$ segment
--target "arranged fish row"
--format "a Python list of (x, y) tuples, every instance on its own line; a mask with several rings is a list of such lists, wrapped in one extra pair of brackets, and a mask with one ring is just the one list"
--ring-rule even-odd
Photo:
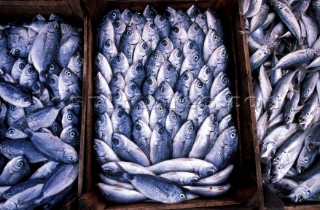
[(255, 98), (255, 111), (257, 123), (257, 131), (261, 152), (261, 162), (263, 166), (263, 176), (265, 184), (281, 197), (290, 199), (294, 202), (311, 201), (319, 201), (320, 183), (317, 179), (319, 175), (319, 120), (320, 115), (319, 102), (320, 86), (319, 73), (320, 61), (319, 57), (320, 41), (319, 33), (320, 15), (320, 1), (282, 1), (278, 0), (260, 1), (244, 0), (242, 5), (245, 18), (249, 49), (251, 54), (250, 60)]
[(238, 135), (231, 116), (232, 96), (229, 86), (229, 80), (226, 74), (228, 67), (228, 54), (223, 42), (222, 26), (214, 11), (209, 9), (202, 13), (194, 4), (186, 12), (168, 7), (160, 14), (153, 6), (149, 5), (142, 12), (125, 9), (122, 13), (117, 9), (110, 10), (103, 18), (97, 32), (97, 45), (98, 53), (95, 60), (96, 65), (94, 110), (96, 115), (94, 148), (96, 152), (96, 158), (102, 169), (101, 182), (98, 186), (105, 199), (115, 202), (126, 203), (151, 200), (166, 203), (176, 203), (202, 196), (213, 197), (224, 193), (229, 190), (231, 184), (226, 184), (233, 167), (230, 165), (238, 147)]
[(78, 174), (78, 149), (80, 142), (81, 98), (82, 62), (82, 30), (66, 23), (56, 15), (52, 14), (48, 21), (41, 15), (37, 15), (31, 23), (0, 25), (0, 157), (0, 209), (33, 209), (39, 207), (49, 209), (56, 208), (56, 204), (62, 204), (72, 193)]

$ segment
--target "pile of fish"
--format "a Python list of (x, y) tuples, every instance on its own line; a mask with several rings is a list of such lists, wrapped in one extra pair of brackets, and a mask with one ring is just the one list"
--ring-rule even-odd
[(208, 9), (202, 13), (194, 4), (186, 11), (166, 7), (164, 13), (160, 13), (152, 6), (148, 4), (142, 12), (126, 9), (121, 13), (119, 9), (113, 9), (104, 16), (97, 32), (97, 48), (99, 52), (96, 56), (95, 93), (94, 107), (96, 119), (95, 124), (96, 138), (93, 146), (96, 153), (96, 159), (102, 170), (98, 187), (105, 199), (116, 203), (128, 203), (144, 201), (154, 201), (166, 203), (178, 203), (201, 196), (213, 197), (226, 193), (230, 188), (228, 178), (233, 169), (232, 160), (238, 148), (238, 135), (230, 114), (232, 107), (232, 96), (229, 86), (229, 80), (226, 74), (228, 67), (228, 54), (223, 42), (222, 26), (214, 11)]
[(82, 65), (82, 30), (65, 23), (57, 16), (52, 14), (47, 22), (42, 15), (37, 15), (31, 23), (0, 25), (0, 32), (0, 209), (33, 209), (37, 207), (42, 207), (46, 209), (52, 209), (71, 195), (73, 187), (78, 175), (78, 150), (80, 138), (80, 129), (81, 105), (79, 100), (81, 96)]
[(319, 151), (320, 123), (319, 119), (320, 115), (319, 103), (320, 89), (319, 71), (320, 63), (320, 38), (319, 34), (320, 18), (320, 1), (303, 0), (295, 1), (274, 0), (264, 1), (242, 0), (243, 14), (245, 18), (249, 49), (251, 54), (250, 60), (255, 98), (255, 111), (257, 123), (257, 132), (260, 146), (264, 183), (281, 197), (288, 199), (294, 202), (311, 201), (320, 201), (320, 160)]

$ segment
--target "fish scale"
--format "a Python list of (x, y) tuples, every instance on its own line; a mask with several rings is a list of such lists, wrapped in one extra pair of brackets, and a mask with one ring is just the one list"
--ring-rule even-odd
[[(101, 99), (101, 93), (111, 92), (112, 100), (103, 99), (108, 103), (95, 103), (95, 111), (97, 118), (95, 130), (96, 136), (108, 144), (112, 144), (113, 153), (117, 154), (120, 161), (113, 159), (114, 162), (101, 162), (109, 148), (102, 144), (94, 144), (97, 160), (104, 174), (118, 181), (111, 181), (102, 177), (98, 186), (104, 199), (118, 203), (132, 203), (148, 199), (153, 202), (176, 203), (201, 196), (214, 197), (229, 191), (230, 186), (227, 182), (232, 169), (232, 160), (237, 148), (237, 134), (232, 122), (232, 95), (229, 89), (230, 81), (227, 76), (229, 58), (227, 49), (224, 45), (224, 39), (221, 22), (214, 11), (210, 9), (201, 12), (194, 4), (187, 11), (168, 7), (161, 14), (153, 5), (147, 5), (143, 11), (111, 9), (105, 16), (98, 30), (97, 37), (98, 59), (95, 63), (98, 71), (98, 76), (104, 76), (106, 90), (103, 90), (103, 85), (96, 85), (96, 91)], [(229, 140), (218, 140), (219, 144), (227, 143), (226, 147), (214, 146), (219, 133), (227, 133), (231, 128), (234, 133), (222, 136)], [(195, 183), (200, 177), (205, 179), (197, 187), (183, 186)], [(126, 24), (126, 31), (119, 30), (117, 22)], [(122, 34), (119, 46), (112, 38), (120, 35)], [(103, 37), (107, 26), (111, 32), (107, 37)], [(250, 7), (250, 16), (259, 8)], [(200, 141), (204, 135), (207, 139), (205, 145)], [(219, 155), (219, 160), (212, 158), (215, 154)], [(222, 186), (213, 187), (211, 183), (216, 183)], [(104, 61), (105, 71), (99, 60)], [(130, 147), (138, 148), (134, 153)], [(192, 193), (184, 194), (191, 189)], [(228, 145), (234, 141), (233, 147)], [(268, 14), (267, 10), (262, 14)], [(203, 160), (207, 156), (208, 161)], [(169, 180), (175, 180), (174, 184)], [(115, 183), (126, 183), (119, 185)], [(109, 59), (113, 55), (113, 60)]]

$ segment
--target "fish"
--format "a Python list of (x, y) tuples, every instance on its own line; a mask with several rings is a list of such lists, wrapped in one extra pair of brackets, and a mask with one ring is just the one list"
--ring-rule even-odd
[[(107, 60), (109, 64), (118, 53), (118, 49), (117, 49), (116, 45), (113, 40), (109, 39), (107, 39), (104, 43), (101, 50), (101, 53)], [(70, 61), (71, 63), (71, 60)]]
[(297, 188), (293, 190), (289, 196), (290, 200), (294, 202), (313, 201), (318, 201), (319, 199), (317, 196), (319, 192), (319, 184), (318, 180), (319, 178), (319, 174), (317, 174), (315, 175), (309, 179), (306, 180), (300, 184), (299, 184)]
[(70, 125), (66, 127), (61, 131), (60, 138), (62, 141), (76, 148), (77, 147), (80, 145), (80, 133), (76, 127), (77, 126), (71, 125)]
[(111, 62), (111, 67), (113, 70), (113, 74), (120, 73), (123, 75), (126, 73), (130, 65), (129, 61), (125, 54), (122, 51), (115, 56)]
[(42, 184), (44, 180), (38, 179), (33, 179), (35, 180), (31, 180), (25, 181), (13, 186), (8, 189), (3, 193), (2, 198), (6, 200), (10, 199), (11, 197), (29, 188), (35, 186), (39, 184)]
[(58, 162), (50, 161), (49, 161), (43, 165), (36, 170), (29, 178), (29, 180), (43, 180), (49, 178), (55, 171), (60, 165)]
[(223, 194), (229, 190), (231, 186), (230, 184), (225, 184), (227, 185), (217, 186), (184, 186), (182, 187), (192, 193), (197, 194), (202, 196), (206, 196), (210, 197), (217, 196)]
[(182, 75), (181, 74), (175, 86), (176, 91), (177, 91), (184, 95), (184, 96), (188, 96), (189, 95), (189, 91), (191, 87), (192, 83), (194, 79), (193, 75), (190, 70), (186, 70)]
[(97, 35), (97, 41), (96, 46), (97, 44), (98, 49), (102, 49), (104, 44), (107, 41), (105, 40), (110, 40), (114, 42), (115, 42), (115, 35), (113, 26), (112, 21), (107, 18), (103, 18), (105, 19), (99, 24), (99, 27)]
[(111, 124), (113, 129), (113, 133), (118, 133), (122, 134), (128, 138), (131, 138), (132, 131), (132, 127), (133, 123), (131, 117), (125, 112), (123, 108), (119, 106), (113, 112), (111, 118)]
[(146, 61), (145, 66), (146, 71), (147, 75), (148, 76), (152, 75), (153, 76), (156, 78), (161, 65), (165, 62), (163, 54), (160, 51), (156, 50), (149, 54), (149, 55)]
[(138, 62), (136, 61), (141, 61), (144, 66), (146, 62), (148, 56), (151, 52), (152, 51), (150, 46), (149, 46), (147, 42), (142, 39), (140, 42), (138, 42), (134, 50), (133, 57), (133, 63)]
[(128, 82), (133, 81), (139, 86), (141, 86), (146, 77), (146, 73), (144, 69), (144, 67), (141, 61), (141, 60), (132, 64), (129, 68), (124, 78), (126, 83), (130, 83)]
[(160, 124), (156, 124), (152, 132), (150, 142), (150, 160), (152, 164), (154, 164), (170, 159), (172, 155), (172, 143), (171, 138), (169, 133), (164, 126)]
[(141, 38), (148, 43), (148, 44), (151, 48), (151, 50), (155, 50), (158, 45), (158, 44), (160, 40), (160, 35), (159, 30), (153, 20), (148, 20), (145, 25), (144, 25), (142, 34)]
[(159, 29), (159, 34), (160, 32), (161, 37), (168, 37), (170, 32), (170, 24), (167, 18), (166, 19), (166, 15), (157, 14), (155, 18), (154, 19), (155, 24), (156, 24)]
[(171, 172), (167, 173), (161, 174), (158, 176), (169, 180), (181, 186), (182, 185), (191, 185), (198, 181), (199, 180), (199, 176), (196, 174), (188, 172)]
[(96, 154), (96, 158), (99, 164), (104, 164), (108, 162), (113, 162), (120, 161), (119, 157), (117, 155), (112, 149), (111, 147), (112, 146), (112, 142), (111, 145), (111, 146), (105, 143), (104, 141), (98, 139), (94, 139), (94, 143), (93, 148)]
[(145, 154), (149, 159), (150, 157), (150, 143), (152, 134), (152, 130), (150, 128), (148, 124), (143, 121), (139, 119), (135, 121), (134, 120), (134, 125), (132, 133), (133, 139), (133, 140)]
[(139, 120), (143, 121), (144, 123), (149, 124), (149, 113), (145, 104), (142, 100), (141, 100), (137, 102), (132, 109), (130, 114), (132, 118), (132, 121), (135, 122)]
[(142, 93), (139, 87), (135, 82), (131, 81), (127, 83), (125, 87), (124, 92), (126, 96), (129, 103), (130, 103), (130, 107), (134, 106), (138, 101), (142, 99)]
[(135, 163), (122, 161), (117, 161), (119, 162), (108, 162), (102, 165), (101, 167), (104, 174), (108, 177), (108, 176), (113, 177), (119, 174), (119, 172), (122, 172), (124, 168), (124, 170), (131, 174), (143, 174), (154, 175), (154, 173), (147, 169), (147, 168)]
[(172, 139), (173, 139), (172, 146), (173, 147), (172, 158), (180, 158), (187, 157), (192, 148), (192, 145), (193, 147), (196, 136), (196, 129), (192, 121), (190, 120), (188, 120), (182, 125)]
[(30, 171), (30, 167), (26, 159), (22, 156), (18, 156), (16, 157), (15, 157), (8, 162), (2, 171), (0, 175), (0, 181), (1, 185), (5, 185), (9, 186), (14, 185), (18, 183), (24, 179), (28, 175)]
[(232, 164), (227, 167), (219, 172), (211, 176), (197, 180), (194, 184), (198, 186), (214, 186), (222, 184), (224, 184), (227, 180), (230, 174), (231, 173), (232, 173), (234, 167)]
[(155, 99), (160, 102), (167, 107), (169, 107), (171, 100), (174, 94), (172, 89), (169, 84), (165, 81), (164, 81), (160, 83), (154, 94)]
[(178, 91), (177, 90), (172, 98), (169, 109), (174, 111), (175, 112), (180, 116), (182, 122), (183, 122), (187, 119), (188, 115), (188, 110), (191, 104), (191, 103), (187, 95), (184, 95), (180, 92)]
[(115, 45), (118, 46), (119, 46), (121, 38), (126, 29), (126, 23), (121, 19), (117, 19), (113, 22), (113, 26), (115, 37)]
[(75, 73), (74, 73), (70, 70), (66, 68), (64, 69), (63, 69), (59, 76), (59, 82), (58, 80), (59, 86), (59, 90), (60, 98), (61, 100), (66, 99), (74, 98), (80, 96), (81, 96), (80, 84), (79, 79)]
[[(119, 47), (123, 52), (127, 59), (129, 64), (132, 64), (134, 49), (135, 47), (141, 39), (142, 38), (139, 32), (139, 28), (135, 24), (131, 26), (126, 26), (126, 29), (123, 33), (120, 40)], [(138, 17), (140, 16), (135, 14), (134, 14), (130, 22), (132, 23), (135, 18), (136, 17), (141, 20), (143, 19)], [(142, 25), (143, 28), (143, 25), (142, 24), (138, 24), (138, 25)]]
[[(97, 68), (99, 72), (104, 78), (108, 84), (109, 84), (113, 76), (113, 72), (112, 72), (110, 64), (107, 59), (103, 54), (99, 53), (98, 53), (94, 60), (96, 68)], [(115, 58), (115, 57), (116, 56), (112, 57)]]
[(178, 72), (172, 64), (168, 61), (167, 61), (163, 63), (160, 68), (157, 77), (157, 82), (160, 84), (165, 81), (166, 82), (168, 83), (171, 88), (175, 88), (174, 87), (178, 79)]
[(125, 182), (121, 182), (108, 177), (102, 174), (99, 174), (100, 181), (104, 184), (109, 185), (122, 187), (126, 189), (134, 190), (135, 188), (130, 184)]
[(20, 87), (18, 87), (11, 83), (3, 81), (0, 81), (0, 97), (5, 101), (17, 107), (24, 107), (22, 108), (29, 107), (32, 103), (32, 99), (30, 94)]
[(174, 47), (172, 41), (167, 37), (165, 37), (161, 39), (158, 44), (156, 48), (156, 50), (160, 51), (163, 55), (165, 59), (168, 59), (171, 53), (174, 49)]

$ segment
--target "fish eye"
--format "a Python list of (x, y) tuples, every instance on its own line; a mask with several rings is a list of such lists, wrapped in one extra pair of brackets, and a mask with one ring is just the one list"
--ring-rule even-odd
[(118, 92), (115, 94), (115, 98), (118, 99), (120, 98), (120, 94)]
[(77, 60), (78, 62), (78, 63), (82, 64), (83, 60), (80, 56)]
[(6, 195), (9, 197), (13, 196), (12, 195), (11, 191), (10, 193), (9, 191)]
[(215, 33), (215, 35), (213, 35), (213, 39), (216, 40), (218, 39), (218, 37)]
[(215, 123), (217, 119), (215, 115), (214, 114), (211, 118), (211, 122)]
[(208, 68), (206, 68), (205, 73), (208, 74), (210, 73), (210, 69)]
[(202, 101), (199, 105), (199, 106), (202, 110), (205, 106), (205, 105)]
[(119, 144), (119, 140), (115, 138), (112, 140), (113, 144), (118, 145)]
[(212, 171), (208, 171), (207, 174), (208, 176), (212, 176), (214, 173)]
[(144, 42), (142, 45), (143, 50), (144, 49), (147, 49), (148, 45)]
[(164, 132), (164, 129), (161, 127), (158, 131), (158, 132), (161, 136)]
[(108, 175), (112, 175), (112, 171), (111, 170), (107, 170), (104, 172)]
[(15, 49), (14, 52), (14, 54), (18, 56), (20, 54), (20, 50), (19, 49)]
[(117, 29), (120, 25), (120, 21), (118, 19), (117, 22), (116, 20), (114, 24)]
[(179, 50), (176, 55), (178, 58), (181, 57), (181, 52)]
[(183, 78), (185, 79), (183, 80), (188, 80), (189, 78), (190, 77), (186, 74), (184, 74)]
[(173, 119), (176, 119), (177, 118), (176, 114), (173, 113), (172, 116)]
[(230, 133), (230, 136), (232, 139), (236, 137), (236, 133), (232, 133), (231, 135)]
[(151, 23), (150, 26), (153, 30), (155, 28), (155, 24), (153, 23)]
[(206, 20), (205, 15), (201, 15), (200, 19), (201, 18), (203, 20), (205, 20), (205, 18)]
[(51, 64), (49, 69), (52, 70), (54, 70), (54, 66), (55, 65)]
[(200, 80), (197, 84), (198, 89), (199, 88), (202, 88), (203, 86), (203, 84)]
[(112, 18), (115, 19), (117, 16), (116, 12), (113, 12), (112, 14)]
[(199, 26), (197, 25), (195, 25), (194, 28), (194, 30), (198, 31), (199, 30)]
[(34, 87), (34, 90), (38, 91), (40, 88), (39, 84), (36, 83), (33, 87)]
[(99, 117), (98, 121), (99, 123), (103, 123), (104, 121), (103, 117)]
[(189, 50), (190, 49), (193, 49), (194, 47), (194, 45), (191, 41), (188, 45)]
[(139, 11), (137, 14), (137, 18), (139, 19), (142, 18), (142, 15)]
[(112, 46), (111, 45), (109, 41), (107, 41), (105, 45), (108, 47)]
[(232, 99), (231, 98), (231, 94), (227, 94), (226, 96), (226, 100)]
[(72, 120), (73, 116), (70, 114), (68, 114), (67, 117), (68, 120)]
[(156, 59), (160, 56), (156, 53), (154, 53), (153, 57)]
[(177, 33), (179, 32), (179, 27), (174, 27), (173, 30), (176, 34)]
[(147, 81), (148, 85), (152, 85), (153, 83), (152, 79), (150, 77)]
[(162, 23), (164, 21), (164, 17), (162, 16), (160, 16), (159, 19)]
[(14, 134), (15, 131), (13, 130), (15, 129), (9, 128), (8, 131), (9, 134)]
[(97, 102), (98, 105), (102, 105), (102, 100), (98, 99)]
[(162, 40), (162, 44), (163, 46), (167, 46), (168, 43), (167, 40)]
[(180, 199), (181, 198), (185, 198), (185, 195), (181, 193), (182, 194), (179, 194)]
[(131, 18), (132, 16), (130, 12), (127, 12), (126, 16), (128, 17), (126, 18)]
[(72, 156), (70, 156), (68, 157), (69, 161), (74, 161), (75, 158)]
[(136, 68), (137, 72), (141, 72), (142, 70), (142, 66), (140, 65)]
[(148, 106), (150, 104), (150, 100), (147, 98), (146, 100), (145, 98), (145, 102)]
[(119, 76), (117, 75), (115, 75), (114, 78), (115, 81), (118, 81), (119, 80)]
[(58, 131), (58, 127), (56, 126), (54, 126), (53, 129), (54, 131)]
[(138, 124), (135, 126), (136, 130), (140, 131), (141, 129), (141, 125)]
[(71, 131), (73, 132), (70, 132), (70, 137), (74, 138), (75, 136), (75, 132)]
[(123, 115), (123, 112), (121, 111), (119, 111), (117, 115), (120, 119)]
[(170, 17), (171, 15), (172, 14), (168, 11), (166, 11), (165, 14), (166, 17)]
[(225, 75), (222, 79), (222, 81), (225, 85), (228, 81), (228, 79)]
[(137, 106), (138, 111), (139, 110), (141, 110), (141, 105), (139, 103)]
[(160, 89), (161, 92), (165, 92), (165, 87), (163, 86), (161, 86)]
[(162, 111), (163, 109), (162, 105), (161, 107), (160, 105), (159, 110)]
[(132, 34), (133, 33), (129, 30), (127, 30), (126, 34), (127, 36), (131, 36)]
[(226, 51), (224, 49), (222, 52), (222, 56), (225, 57), (226, 53)]
[(50, 84), (55, 84), (55, 79), (52, 78), (49, 80)]
[(199, 59), (199, 55), (195, 55), (194, 58), (195, 61), (198, 61)]
[(34, 71), (33, 68), (29, 68), (28, 71), (31, 75)]
[(181, 104), (185, 102), (185, 98), (184, 97), (180, 97), (179, 100), (179, 101)]
[(12, 111), (14, 111), (18, 108), (16, 106), (12, 105), (11, 108)]
[(18, 163), (17, 161), (17, 166), (20, 167), (21, 167), (25, 164), (24, 163), (23, 161), (19, 161)]
[(121, 61), (121, 56), (119, 55), (116, 56), (116, 61), (119, 62)]
[(94, 150), (98, 150), (98, 146), (96, 145), (93, 146)]
[(26, 66), (25, 65), (24, 63), (20, 63), (19, 66), (20, 69), (22, 69)]
[(136, 85), (134, 84), (133, 85), (132, 84), (130, 88), (132, 89), (130, 90), (135, 90), (136, 89)]
[(71, 75), (72, 75), (70, 71), (67, 71), (66, 74), (67, 77), (71, 77)]
[(154, 16), (154, 12), (151, 10), (150, 12), (149, 10), (149, 15), (152, 16)]
[(60, 28), (59, 27), (59, 24), (57, 23), (56, 23), (52, 26), (56, 29)]
[(188, 128), (189, 131), (193, 131), (194, 130), (194, 126), (192, 125), (191, 124)]
[(170, 64), (168, 64), (166, 69), (169, 71), (171, 71), (172, 67)]

